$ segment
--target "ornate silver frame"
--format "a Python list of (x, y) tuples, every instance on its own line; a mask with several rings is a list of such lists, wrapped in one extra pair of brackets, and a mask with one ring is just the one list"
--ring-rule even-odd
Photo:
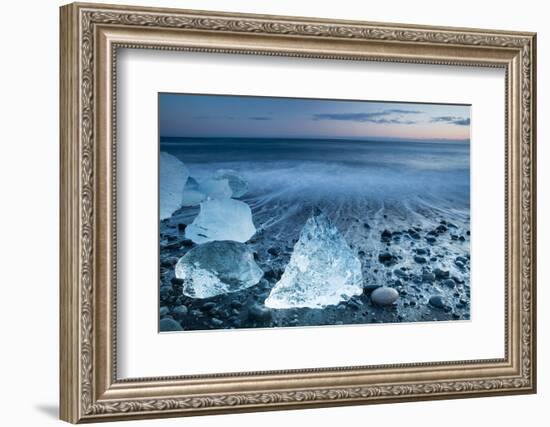
[[(61, 7), (60, 133), (61, 137), (60, 347), (61, 418), (72, 423), (98, 421), (343, 405), (482, 396), (500, 394), (535, 393), (536, 387), (535, 283), (536, 279), (535, 65), (536, 35), (529, 33), (313, 19), (90, 4), (73, 4)], [(245, 373), (166, 378), (116, 379), (116, 158), (115, 154), (116, 116), (116, 54), (119, 47), (305, 57), (329, 59), (501, 67), (506, 70), (506, 176), (506, 230), (506, 326), (505, 355), (503, 359)]]

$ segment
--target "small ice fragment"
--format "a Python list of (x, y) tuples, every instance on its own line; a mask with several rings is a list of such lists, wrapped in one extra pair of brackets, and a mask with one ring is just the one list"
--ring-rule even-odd
[(198, 215), (194, 220), (185, 230), (185, 236), (194, 242), (199, 244), (216, 240), (231, 240), (243, 243), (250, 239), (255, 234), (256, 229), (252, 221), (252, 215), (250, 207), (246, 203), (233, 199), (213, 199), (202, 202), (200, 206), (200, 211)]
[(196, 180), (196, 179), (191, 176), (189, 176), (186, 182), (185, 187), (184, 189), (189, 190), (194, 190), (198, 189), (199, 185), (199, 184)]
[(181, 207), (183, 191), (189, 175), (187, 167), (176, 157), (166, 152), (161, 151), (159, 156), (160, 178), (160, 220), (171, 217), (172, 213)]
[(183, 192), (182, 205), (188, 207), (197, 205), (207, 199), (216, 199), (231, 198), (232, 192), (227, 179), (207, 179), (198, 183), (194, 178), (190, 177), (187, 182)]
[(236, 171), (229, 169), (221, 169), (216, 172), (215, 179), (226, 179), (232, 191), (232, 197), (237, 198), (242, 197), (248, 190), (248, 184), (246, 180), (240, 175)]
[(205, 194), (197, 190), (195, 190), (189, 189), (191, 190), (184, 189), (182, 201), (182, 206), (187, 207), (195, 206), (200, 204), (202, 201), (206, 199), (206, 198)]
[(308, 219), (300, 234), (300, 237), (294, 248), (291, 258), (281, 278), (275, 285), (265, 302), (266, 306), (275, 309), (283, 309), (300, 307), (321, 308), (330, 305), (335, 305), (363, 292), (362, 281), (361, 263), (338, 230), (323, 213), (319, 212)]
[(213, 199), (217, 199), (230, 198), (232, 195), (232, 191), (230, 187), (227, 179), (207, 179), (199, 182), (198, 191), (202, 192), (208, 198)]
[(233, 241), (214, 241), (196, 246), (178, 261), (175, 268), (175, 276), (183, 280), (183, 294), (193, 298), (208, 298), (242, 290), (257, 284), (263, 276), (263, 272), (256, 263), (252, 252), (245, 244)]

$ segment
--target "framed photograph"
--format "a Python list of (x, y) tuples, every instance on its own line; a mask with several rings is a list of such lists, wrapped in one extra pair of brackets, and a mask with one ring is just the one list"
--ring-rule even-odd
[(536, 327), (535, 34), (529, 33), (87, 4), (73, 4), (61, 7), (61, 347), (60, 352), (61, 418), (71, 423), (146, 418), (528, 393), (536, 391)]

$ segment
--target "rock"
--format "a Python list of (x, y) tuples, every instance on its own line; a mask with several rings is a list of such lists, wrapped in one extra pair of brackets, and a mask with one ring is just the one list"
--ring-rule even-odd
[(386, 229), (381, 233), (381, 241), (386, 243), (390, 241), (392, 236), (392, 233)]
[(161, 318), (159, 325), (160, 332), (182, 331), (183, 329), (180, 324), (176, 320), (166, 317), (162, 319)]
[(437, 268), (432, 271), (437, 279), (446, 279), (450, 277), (450, 275), (449, 271), (444, 270)]
[(466, 264), (468, 261), (468, 259), (464, 257), (460, 256), (457, 256), (455, 259), (455, 261), (461, 262), (462, 264)]
[(223, 169), (216, 172), (215, 179), (222, 180), (227, 180), (229, 186), (232, 192), (231, 197), (241, 197), (247, 193), (248, 189), (248, 184), (246, 180), (235, 171), (227, 169)]
[(428, 236), (427, 235), (426, 240), (429, 244), (434, 244), (436, 242), (436, 238), (432, 236)]
[(420, 236), (418, 232), (417, 231), (413, 229), (411, 229), (407, 230), (407, 232), (412, 239), (419, 240), (420, 238)]
[(454, 288), (456, 285), (455, 281), (451, 279), (446, 279), (441, 282), (442, 285), (450, 288)]
[(413, 257), (415, 262), (421, 264), (425, 264), (426, 262), (426, 258), (417, 255)]
[(214, 317), (210, 319), (211, 324), (217, 327), (219, 327), (223, 326), (224, 322), (221, 320)]
[(431, 297), (430, 296), (429, 303), (430, 305), (437, 308), (441, 309), (445, 309), (447, 306), (446, 302), (441, 295), (435, 295)]
[(349, 246), (340, 232), (321, 211), (316, 211), (307, 221), (302, 230), (298, 241), (295, 246), (289, 262), (281, 278), (274, 286), (265, 302), (266, 307), (278, 309), (300, 307), (319, 308), (337, 304), (363, 292), (362, 281), (361, 262)]
[(189, 239), (183, 239), (180, 241), (181, 245), (181, 246), (190, 247), (194, 246), (193, 245), (193, 241)]
[(254, 260), (253, 254), (250, 248), (241, 243), (233, 241), (215, 241), (202, 244), (193, 248), (177, 262), (175, 270), (176, 277), (183, 279), (183, 294), (194, 298), (206, 298), (238, 291), (256, 285), (262, 277), (263, 273)]
[(161, 306), (159, 310), (159, 316), (162, 317), (168, 314), (169, 312), (169, 308), (165, 306)]
[(190, 225), (188, 225), (185, 231), (185, 236), (194, 242), (199, 244), (219, 240), (231, 240), (243, 243), (250, 239), (256, 232), (252, 219), (251, 209), (246, 203), (231, 199), (214, 199), (202, 202), (199, 214)]
[(161, 151), (159, 157), (159, 208), (160, 220), (170, 218), (175, 211), (181, 207), (184, 187), (188, 178), (189, 174), (187, 167), (176, 157), (166, 152)]
[(182, 317), (187, 315), (188, 314), (188, 310), (186, 306), (184, 305), (179, 305), (172, 310), (172, 313), (177, 317)]
[(282, 275), (282, 271), (281, 271), (277, 269), (270, 269), (265, 272), (265, 277), (268, 279), (274, 279), (279, 280)]
[(436, 278), (435, 274), (427, 272), (424, 272), (422, 275), (422, 281), (430, 283), (436, 280)]
[(270, 255), (274, 256), (278, 256), (279, 255), (279, 251), (274, 247), (270, 247), (267, 251)]
[(422, 255), (426, 255), (428, 254), (428, 250), (424, 248), (417, 248), (413, 250), (417, 253), (415, 254)]
[(369, 294), (373, 292), (375, 290), (381, 287), (381, 285), (377, 284), (370, 284), (363, 286), (363, 289), (365, 294)]
[(378, 258), (380, 263), (381, 263), (386, 266), (390, 266), (395, 264), (397, 262), (397, 258), (395, 256), (388, 252), (384, 252), (384, 253), (379, 254)]
[(394, 273), (394, 275), (398, 277), (403, 279), (407, 279), (408, 278), (408, 274), (402, 270), (400, 269), (395, 269), (393, 273)]
[(434, 230), (439, 234), (441, 234), (447, 231), (448, 229), (444, 225), (440, 225)]
[(166, 300), (172, 293), (172, 286), (162, 286), (161, 285), (159, 295), (160, 293), (160, 299), (162, 300)]
[(254, 320), (263, 321), (269, 320), (271, 317), (271, 312), (267, 307), (257, 304), (253, 304), (249, 309), (249, 317)]
[(183, 223), (178, 223), (178, 225), (177, 226), (179, 231), (184, 231), (187, 225)]
[(216, 307), (216, 303), (212, 302), (207, 302), (200, 307), (203, 312), (207, 312), (211, 311)]
[(393, 304), (399, 297), (399, 293), (395, 289), (388, 287), (380, 287), (371, 293), (371, 299), (375, 304), (384, 306)]
[(170, 251), (174, 251), (180, 249), (182, 245), (182, 241), (178, 241), (180, 240), (169, 243), (168, 243), (162, 246), (162, 248)]
[(162, 267), (169, 268), (173, 266), (173, 259), (174, 258), (171, 257), (167, 258), (161, 259), (160, 264)]
[(170, 281), (172, 284), (173, 285), (183, 285), (183, 279), (175, 277), (172, 277), (170, 280)]

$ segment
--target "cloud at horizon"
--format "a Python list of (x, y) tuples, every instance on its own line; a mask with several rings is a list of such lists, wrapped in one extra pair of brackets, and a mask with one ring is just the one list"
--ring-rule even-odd
[(406, 103), (371, 101), (339, 100), (221, 95), (170, 94), (161, 93), (159, 97), (159, 130), (161, 136), (197, 137), (243, 137), (274, 138), (378, 138), (463, 140), (469, 139), (470, 105)]
[(449, 116), (440, 116), (436, 117), (432, 117), (432, 122), (434, 123), (438, 123), (442, 122), (461, 126), (469, 126), (470, 124), (470, 118), (463, 117)]

